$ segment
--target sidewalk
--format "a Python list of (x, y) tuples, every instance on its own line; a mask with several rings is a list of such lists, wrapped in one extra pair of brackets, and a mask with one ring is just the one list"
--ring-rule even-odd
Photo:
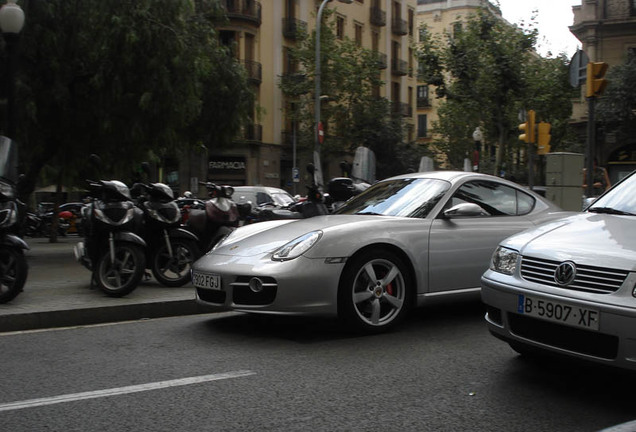
[(194, 289), (191, 284), (176, 288), (163, 287), (153, 279), (143, 282), (130, 294), (121, 298), (108, 297), (97, 289), (90, 289), (90, 272), (75, 261), (73, 254), (73, 246), (81, 239), (75, 236), (58, 238), (58, 243), (50, 243), (47, 238), (26, 239), (31, 249), (25, 252), (29, 265), (29, 272), (23, 292), (10, 302), (5, 304), (0, 304), (0, 332), (6, 332), (92, 324), (215, 312), (215, 310), (195, 303)]

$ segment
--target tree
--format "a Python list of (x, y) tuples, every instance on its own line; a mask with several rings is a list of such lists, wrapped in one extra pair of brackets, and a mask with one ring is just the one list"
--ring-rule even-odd
[(613, 132), (617, 134), (618, 141), (633, 141), (633, 138), (636, 134), (636, 89), (633, 84), (636, 80), (636, 55), (631, 55), (625, 63), (621, 65), (612, 66), (607, 73), (608, 86), (596, 107), (597, 119), (603, 124), (606, 133)]
[(513, 27), (486, 11), (480, 10), (454, 28), (454, 33), (438, 36), (423, 32), (424, 38), (418, 46), (418, 56), (420, 63), (420, 75), (430, 84), (436, 86), (436, 95), (444, 100), (438, 109), (439, 119), (433, 130), (440, 137), (433, 144), (445, 156), (445, 161), (451, 168), (460, 168), (474, 147), (472, 134), (476, 127), (480, 126), (488, 142), (497, 144), (494, 165), (489, 168), (497, 175), (511, 159), (509, 152), (511, 142), (514, 150), (518, 143), (519, 111), (530, 109), (540, 112), (543, 119), (555, 122), (569, 117), (570, 100), (561, 89), (567, 86), (567, 69), (562, 58), (555, 60), (541, 59), (533, 50), (537, 34), (536, 30)]
[(24, 7), (28, 20), (21, 36), (20, 63), (17, 85), (19, 105), (17, 141), (21, 144), (21, 155), (28, 191), (33, 190), (38, 176), (46, 165), (54, 167), (58, 177), (68, 186), (95, 174), (85, 169), (89, 154), (96, 153), (104, 160), (104, 175), (126, 179), (135, 166), (147, 158), (149, 152), (162, 153), (190, 144), (223, 145), (237, 129), (251, 99), (244, 71), (217, 40), (214, 25), (224, 18), (217, 2), (210, 0), (140, 0), (133, 2), (118, 0), (29, 0)]
[[(337, 39), (335, 32), (335, 15), (326, 9), (321, 30), (321, 94), (327, 97), (321, 108), (321, 120), (325, 126), (326, 138), (321, 150), (324, 156), (334, 158), (350, 153), (360, 145), (367, 146), (377, 154), (377, 176), (381, 178), (406, 171), (408, 161), (397, 158), (397, 152), (403, 147), (404, 125), (401, 117), (394, 114), (394, 108), (388, 100), (376, 96), (376, 91), (385, 84), (380, 78), (379, 57), (377, 53), (359, 46), (349, 38)], [(290, 50), (290, 57), (299, 70), (281, 78), (280, 86), (287, 99), (296, 102), (288, 107), (288, 116), (299, 124), (299, 145), (306, 155), (313, 149), (314, 138), (314, 113), (315, 33), (300, 32), (297, 47)]]

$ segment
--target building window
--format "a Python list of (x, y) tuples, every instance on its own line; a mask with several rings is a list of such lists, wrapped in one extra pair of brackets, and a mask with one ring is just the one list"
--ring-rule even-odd
[(363, 28), (362, 24), (356, 23), (354, 24), (355, 28), (355, 42), (358, 47), (362, 47), (362, 42)]
[(420, 108), (430, 107), (429, 96), (429, 87), (426, 85), (418, 85), (417, 88), (417, 107)]
[(453, 30), (453, 36), (457, 36), (462, 30), (462, 23), (460, 22), (456, 22), (452, 24)]
[(426, 40), (427, 34), (427, 29), (425, 26), (421, 26), (418, 31), (419, 37), (419, 42), (423, 42)]
[(345, 18), (339, 15), (336, 19), (336, 34), (337, 38), (341, 40), (344, 39), (344, 32)]
[(418, 124), (417, 137), (420, 138), (426, 138), (427, 136), (427, 115), (425, 114), (420, 114), (422, 115), (418, 115)]
[(408, 11), (408, 33), (411, 38), (414, 34), (414, 20), (415, 22), (414, 14), (414, 10), (409, 8)]

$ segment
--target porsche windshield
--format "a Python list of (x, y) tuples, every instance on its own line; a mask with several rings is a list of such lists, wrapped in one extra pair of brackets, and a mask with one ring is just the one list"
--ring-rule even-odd
[(407, 178), (385, 181), (377, 183), (363, 193), (351, 199), (342, 207), (334, 213), (339, 214), (366, 214), (420, 218), (424, 218), (440, 200), (451, 186), (447, 181), (436, 179), (427, 179)]
[(16, 183), (18, 175), (17, 172), (18, 163), (17, 146), (14, 142), (4, 136), (0, 136), (0, 178), (3, 178), (11, 182)]

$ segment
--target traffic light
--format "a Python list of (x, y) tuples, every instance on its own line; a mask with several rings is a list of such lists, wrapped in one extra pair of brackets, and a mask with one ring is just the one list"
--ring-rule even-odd
[(607, 84), (607, 81), (604, 77), (609, 65), (603, 62), (590, 62), (587, 64), (586, 87), (586, 97), (590, 98), (600, 96), (604, 90)]
[(546, 122), (540, 122), (537, 126), (537, 155), (544, 155), (550, 152), (550, 144), (551, 136), (550, 134), (551, 124)]
[(519, 131), (524, 132), (519, 135), (519, 139), (527, 143), (535, 143), (535, 110), (528, 110), (527, 115), (526, 122), (518, 125)]

